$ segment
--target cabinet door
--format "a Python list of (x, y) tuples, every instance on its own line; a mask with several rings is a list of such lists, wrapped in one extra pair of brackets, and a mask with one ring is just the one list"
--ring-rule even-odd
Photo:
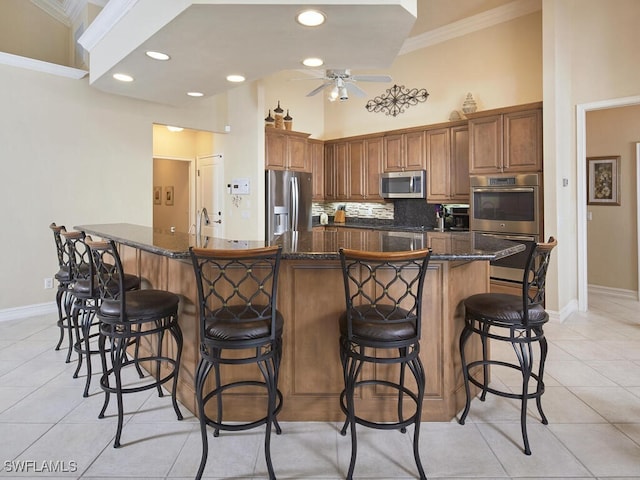
[(451, 127), (450, 175), (450, 199), (463, 202), (468, 203), (470, 196), (469, 165), (469, 135), (468, 126), (464, 125), (465, 126)]
[(349, 141), (348, 148), (349, 192), (349, 199), (354, 200), (364, 200), (366, 197), (365, 182), (366, 175), (365, 152), (365, 140)]
[(324, 150), (324, 196), (327, 201), (332, 201), (336, 200), (336, 177), (335, 154), (335, 144), (326, 144)]
[(542, 171), (542, 118), (541, 109), (518, 112), (504, 114), (503, 122), (504, 126), (504, 171), (513, 171), (517, 172), (528, 171)]
[(394, 134), (390, 135), (384, 136), (384, 171), (387, 172), (402, 171), (404, 168), (404, 160), (403, 162), (404, 154), (404, 138), (402, 134)]
[(413, 132), (405, 134), (405, 153), (404, 165), (406, 170), (424, 170), (426, 167), (425, 131), (420, 131), (418, 132)]
[(324, 180), (325, 176), (324, 171), (324, 147), (322, 141), (313, 140), (309, 140), (308, 147), (308, 155), (311, 159), (312, 169), (312, 200), (317, 201), (324, 201)]
[(450, 158), (450, 132), (449, 128), (443, 128), (441, 129), (426, 131), (427, 169), (427, 201), (435, 203), (440, 203), (449, 199), (450, 193), (449, 182), (450, 184), (450, 174), (449, 170)]
[(470, 159), (470, 173), (477, 174), (494, 173), (501, 172), (502, 168), (502, 147), (503, 149), (502, 115), (493, 115), (469, 120), (470, 149), (469, 153)]
[(370, 138), (365, 141), (366, 181), (365, 189), (367, 200), (372, 201), (381, 200), (380, 191), (380, 175), (382, 171), (383, 143), (383, 137), (378, 137), (376, 138)]
[(306, 145), (307, 141), (305, 138), (288, 136), (287, 139), (287, 161), (286, 165), (290, 170), (301, 171), (310, 171), (310, 166), (307, 160), (307, 150)]
[(349, 193), (348, 189), (349, 183), (348, 156), (348, 143), (343, 142), (335, 144), (335, 166), (336, 172), (335, 176), (336, 186), (336, 198), (339, 200), (347, 200)]
[(286, 159), (287, 139), (285, 135), (277, 132), (271, 132), (270, 130), (266, 130), (265, 139), (265, 145), (266, 149), (265, 154), (265, 167), (268, 169), (284, 169), (286, 164)]

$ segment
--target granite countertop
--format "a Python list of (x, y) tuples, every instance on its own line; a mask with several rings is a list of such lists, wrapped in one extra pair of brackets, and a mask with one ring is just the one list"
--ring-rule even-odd
[(81, 225), (73, 227), (96, 237), (110, 239), (122, 244), (171, 258), (182, 259), (189, 259), (189, 247), (194, 246), (219, 249), (236, 249), (257, 248), (269, 245), (281, 245), (283, 249), (283, 259), (295, 259), (336, 260), (339, 247), (376, 251), (398, 251), (425, 248), (432, 245), (432, 261), (452, 261), (495, 260), (523, 251), (526, 245), (471, 232), (412, 232), (373, 230), (362, 229), (361, 231), (342, 229), (331, 231), (322, 230), (299, 232), (288, 232), (269, 241), (232, 240), (203, 236), (199, 239), (192, 234), (123, 223), (107, 224)]

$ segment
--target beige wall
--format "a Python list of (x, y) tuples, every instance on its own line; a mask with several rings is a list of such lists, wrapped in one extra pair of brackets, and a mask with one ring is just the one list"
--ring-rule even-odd
[(29, 1), (21, 0), (1, 0), (0, 5), (0, 51), (12, 54), (67, 66), (72, 66), (70, 58), (71, 29), (61, 23)]
[(592, 215), (592, 220), (587, 223), (588, 271), (588, 284), (635, 292), (638, 290), (637, 265), (638, 257), (637, 253), (636, 162), (636, 142), (640, 141), (640, 106), (632, 106), (612, 109), (598, 110), (587, 112), (587, 156), (620, 156), (620, 184), (621, 206), (608, 206), (590, 205), (586, 208)]
[(186, 125), (208, 131), (220, 121), (214, 108), (215, 101), (204, 100), (199, 106), (187, 109), (173, 108), (106, 94), (89, 86), (87, 80), (73, 80), (13, 67), (0, 65), (0, 102), (4, 113), (0, 117), (0, 136), (2, 171), (0, 178), (0, 223), (7, 228), (0, 241), (0, 310), (54, 302), (55, 290), (43, 290), (43, 278), (53, 276), (57, 268), (53, 238), (48, 226), (52, 222), (68, 226), (96, 223), (124, 222), (152, 226), (152, 125), (156, 123)]
[[(153, 159), (153, 190), (160, 189), (160, 202), (154, 201), (153, 206), (153, 228), (168, 229), (173, 226), (178, 232), (187, 232), (189, 228), (189, 212), (190, 202), (189, 195), (190, 191), (189, 174), (191, 163), (187, 161), (160, 159)], [(172, 202), (167, 201), (167, 193), (170, 188), (174, 197)]]
[[(520, 18), (430, 47), (424, 48), (398, 57), (390, 69), (380, 73), (390, 74), (393, 79), (392, 85), (381, 83), (358, 83), (368, 94), (364, 99), (352, 98), (345, 102), (326, 102), (325, 119), (325, 139), (448, 121), (452, 110), (460, 110), (467, 93), (472, 92), (480, 110), (540, 101), (542, 97), (542, 40), (541, 11)], [(366, 111), (367, 101), (386, 92), (394, 83), (409, 88), (426, 88), (429, 93), (427, 101), (410, 107), (396, 117)]]
[[(637, 79), (640, 75), (640, 63), (629, 60), (637, 57), (637, 20), (640, 16), (640, 2), (633, 0), (543, 0), (544, 110), (545, 227), (545, 231), (556, 236), (559, 243), (548, 273), (547, 305), (550, 309), (562, 312), (575, 308), (578, 295), (578, 282), (577, 183), (585, 180), (577, 176), (577, 164), (586, 160), (577, 157), (576, 112), (577, 105), (638, 95), (640, 90)], [(568, 186), (562, 187), (562, 178), (568, 179)]]

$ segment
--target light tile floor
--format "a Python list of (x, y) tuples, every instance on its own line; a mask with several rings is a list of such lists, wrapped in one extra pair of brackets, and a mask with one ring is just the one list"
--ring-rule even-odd
[[(535, 409), (530, 410), (528, 423), (533, 455), (522, 454), (517, 401), (489, 396), (484, 403), (475, 398), (467, 423), (463, 427), (456, 422), (424, 423), (421, 430), (421, 454), (428, 478), (469, 478), (502, 479), (509, 478), (640, 479), (640, 315), (638, 302), (594, 294), (590, 296), (590, 312), (574, 314), (562, 324), (550, 323), (545, 329), (550, 344), (543, 405), (550, 425), (542, 425)], [(89, 399), (81, 396), (85, 378), (72, 379), (75, 363), (64, 364), (65, 352), (52, 350), (58, 334), (54, 315), (0, 323), (0, 474), (1, 478), (173, 479), (194, 477), (200, 457), (199, 425), (191, 414), (181, 422), (176, 420), (168, 397), (158, 398), (152, 391), (128, 396), (125, 401), (126, 414), (122, 449), (112, 448), (115, 426), (114, 410), (111, 406), (106, 419), (96, 419), (103, 397), (94, 378)], [(349, 438), (338, 435), (339, 426), (332, 423), (282, 423), (283, 435), (272, 437), (273, 462), (279, 479), (344, 479), (350, 452)], [(415, 478), (415, 467), (411, 453), (411, 434), (359, 429), (359, 450), (355, 478), (381, 479)], [(263, 428), (241, 433), (224, 433), (218, 438), (211, 438), (209, 459), (205, 473), (206, 478), (267, 478), (263, 450)], [(494, 381), (511, 388), (518, 385), (517, 373), (494, 371)], [(509, 355), (509, 349), (495, 347), (495, 356)]]

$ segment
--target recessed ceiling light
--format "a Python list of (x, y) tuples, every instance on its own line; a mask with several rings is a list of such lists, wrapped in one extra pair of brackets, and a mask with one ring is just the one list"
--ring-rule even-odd
[(327, 17), (321, 12), (317, 10), (304, 10), (296, 15), (296, 21), (302, 25), (307, 26), (313, 27), (318, 26), (324, 23)]
[(319, 58), (311, 57), (303, 60), (303, 65), (310, 67), (317, 67), (323, 65), (323, 60)]
[(153, 59), (158, 60), (165, 61), (170, 59), (170, 55), (161, 52), (153, 51), (149, 51), (145, 52), (147, 56)]
[(245, 82), (245, 77), (241, 75), (237, 74), (231, 74), (226, 77), (227, 81), (235, 83)]
[(121, 73), (115, 73), (114, 75), (113, 73), (113, 78), (119, 81), (126, 82), (131, 82), (135, 79), (129, 75)]
[(187, 95), (193, 97), (201, 97), (205, 95), (201, 92), (193, 91), (191, 92), (187, 92)]
[(184, 128), (175, 126), (167, 125), (166, 127), (169, 131), (174, 132), (180, 132), (184, 130), (182, 129)]

